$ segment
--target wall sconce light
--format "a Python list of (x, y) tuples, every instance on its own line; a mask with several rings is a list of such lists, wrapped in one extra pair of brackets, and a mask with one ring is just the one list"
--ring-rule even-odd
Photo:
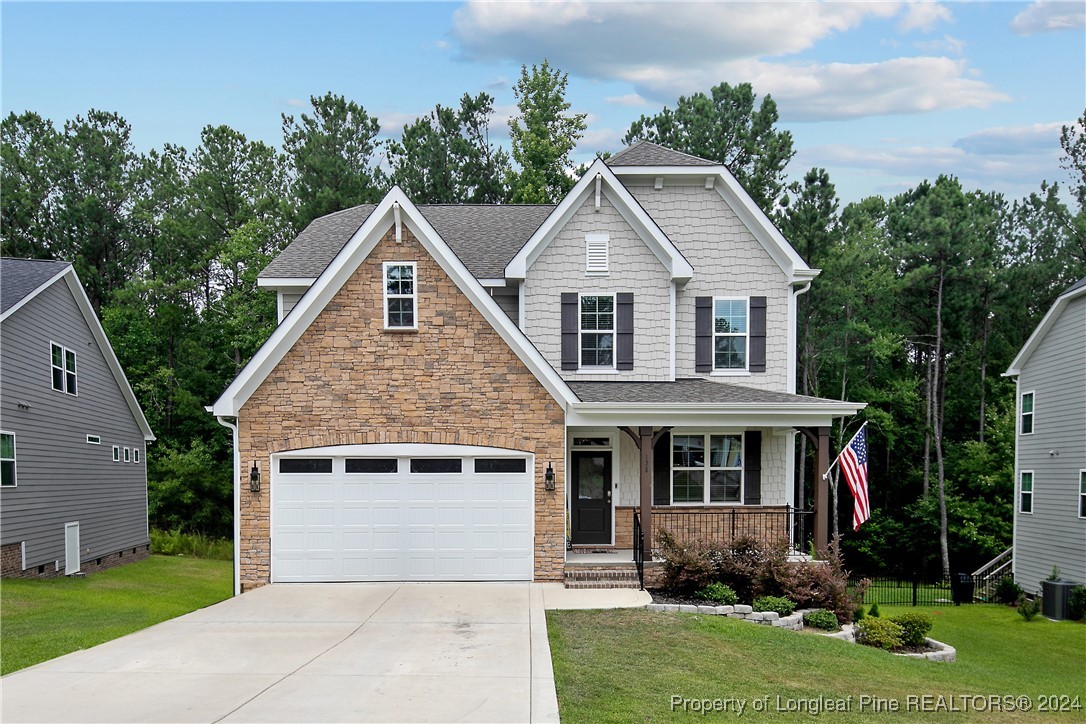
[(249, 475), (249, 488), (251, 492), (256, 493), (260, 492), (261, 488), (261, 475), (256, 463), (254, 462)]
[(549, 462), (544, 477), (546, 491), (555, 491), (556, 488), (555, 483), (555, 474), (552, 466)]

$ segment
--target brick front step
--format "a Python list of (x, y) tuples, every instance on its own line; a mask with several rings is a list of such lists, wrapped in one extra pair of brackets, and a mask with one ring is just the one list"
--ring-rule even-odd
[(567, 567), (565, 571), (565, 588), (641, 588), (636, 569), (632, 567), (604, 568)]

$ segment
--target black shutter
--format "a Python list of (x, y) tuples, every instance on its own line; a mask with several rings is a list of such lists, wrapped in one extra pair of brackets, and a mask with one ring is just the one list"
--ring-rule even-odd
[(663, 433), (654, 447), (653, 454), (654, 477), (653, 492), (653, 505), (670, 505), (671, 457), (671, 437), (670, 433)]
[(761, 431), (749, 430), (744, 433), (744, 448), (743, 452), (744, 466), (744, 497), (743, 504), (748, 505), (761, 505), (761, 451), (762, 435)]
[(697, 373), (712, 373), (713, 365), (713, 302), (712, 297), (696, 297), (695, 302), (695, 365)]
[(577, 370), (579, 366), (579, 303), (578, 294), (574, 292), (561, 293), (561, 366), (563, 370)]
[(749, 372), (766, 372), (766, 317), (767, 297), (750, 297), (750, 306), (749, 334), (750, 348)]
[(634, 352), (633, 339), (634, 335), (633, 328), (633, 293), (617, 293), (616, 298), (616, 315), (615, 319), (616, 343), (616, 370), (632, 370), (634, 366), (633, 361)]

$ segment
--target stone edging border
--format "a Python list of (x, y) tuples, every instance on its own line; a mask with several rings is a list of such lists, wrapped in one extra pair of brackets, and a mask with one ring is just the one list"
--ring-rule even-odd
[[(724, 616), (763, 625), (798, 631), (803, 629), (803, 614), (820, 609), (801, 609), (786, 617), (782, 617), (776, 612), (754, 612), (751, 606), (747, 605), (724, 606), (665, 604), (652, 603), (645, 606), (647, 610), (666, 612), (689, 613)], [(927, 644), (935, 651), (920, 653), (895, 653), (896, 656), (940, 662), (952, 662), (956, 660), (956, 649), (948, 644), (926, 637)], [(852, 624), (845, 624), (841, 631), (819, 634), (827, 637), (855, 643), (854, 628)]]

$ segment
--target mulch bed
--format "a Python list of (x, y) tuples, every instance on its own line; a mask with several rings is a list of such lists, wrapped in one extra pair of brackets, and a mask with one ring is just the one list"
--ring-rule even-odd
[(722, 605), (714, 602), (696, 598), (692, 596), (679, 596), (671, 594), (661, 589), (646, 589), (651, 596), (654, 603), (665, 604), (692, 605), (707, 605), (711, 606)]

